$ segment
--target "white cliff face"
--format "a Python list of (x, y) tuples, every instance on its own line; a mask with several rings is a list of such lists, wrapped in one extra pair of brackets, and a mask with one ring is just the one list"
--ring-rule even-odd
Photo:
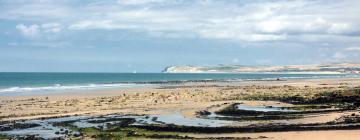
[(359, 74), (360, 72), (360, 64), (359, 64), (340, 63), (342, 64), (313, 65), (299, 65), (277, 66), (249, 66), (229, 65), (207, 66), (176, 66), (168, 67), (162, 72), (169, 73), (258, 73), (313, 73), (330, 73), (328, 74), (335, 73), (352, 73)]
[(202, 71), (199, 67), (193, 66), (171, 66), (173, 67), (168, 67), (162, 72), (169, 73), (201, 73), (205, 71)]

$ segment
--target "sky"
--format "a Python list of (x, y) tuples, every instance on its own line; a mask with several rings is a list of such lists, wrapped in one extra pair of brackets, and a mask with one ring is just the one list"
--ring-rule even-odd
[(354, 0), (195, 0), (0, 0), (0, 71), (7, 72), (150, 72), (161, 72), (166, 66), (181, 65), (286, 65), (319, 64), (348, 62), (355, 63), (360, 62), (360, 0)]

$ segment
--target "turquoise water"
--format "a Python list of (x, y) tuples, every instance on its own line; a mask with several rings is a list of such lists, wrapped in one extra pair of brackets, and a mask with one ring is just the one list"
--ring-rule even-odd
[(339, 74), (183, 74), (161, 73), (7, 73), (0, 73), (0, 93), (11, 93), (35, 91), (69, 90), (76, 89), (90, 89), (105, 88), (128, 87), (144, 84), (151, 84), (159, 82), (184, 81), (195, 80), (268, 80), (280, 78), (283, 79), (326, 78), (345, 77), (351, 77), (351, 75)]

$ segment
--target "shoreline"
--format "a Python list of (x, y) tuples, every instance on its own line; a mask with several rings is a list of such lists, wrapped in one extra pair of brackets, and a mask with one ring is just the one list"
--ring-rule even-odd
[[(339, 86), (343, 86), (352, 87), (360, 86), (360, 78), (334, 78), (332, 79), (295, 79), (284, 81), (248, 81), (226, 82), (193, 82), (178, 84), (166, 84), (156, 85), (151, 87), (147, 87), (120, 89), (91, 90), (87, 91), (63, 92), (41, 95), (30, 95), (8, 96), (1, 96), (0, 103), (3, 104), (2, 108), (4, 108), (4, 101), (10, 101), (12, 102), (18, 100), (22, 101), (34, 99), (45, 100), (47, 97), (49, 101), (54, 102), (61, 102), (63, 101), (68, 102), (75, 99), (77, 100), (82, 99), (84, 100), (93, 99), (104, 97), (109, 97), (124, 96), (123, 98), (127, 98), (125, 96), (134, 96), (145, 95), (145, 97), (154, 96), (149, 93), (160, 93), (162, 97), (168, 95), (170, 91), (184, 90), (188, 92), (187, 88), (192, 89), (198, 89), (207, 88), (211, 90), (208, 92), (214, 92), (213, 90), (219, 87), (234, 86), (242, 88), (248, 86), (280, 86), (287, 85), (285, 86), (304, 87), (310, 87), (317, 88), (330, 87), (334, 88)], [(182, 102), (179, 97), (178, 102)], [(138, 99), (142, 100), (142, 96)], [(163, 91), (167, 91), (162, 94)], [(166, 102), (160, 104), (166, 104)], [(4, 110), (0, 114), (4, 113)], [(207, 95), (205, 94), (200, 96)], [(134, 103), (135, 106), (137, 103)], [(343, 84), (346, 83), (346, 85)]]
[[(287, 124), (302, 127), (300, 124), (306, 125), (310, 123), (315, 123), (319, 124), (320, 129), (316, 128), (320, 134), (321, 126), (344, 116), (360, 115), (357, 109), (353, 109), (341, 111), (337, 111), (337, 108), (347, 107), (347, 105), (335, 104), (328, 106), (329, 110), (320, 111), (325, 113), (317, 113), (317, 107), (313, 109), (312, 105), (308, 103), (300, 106), (289, 102), (290, 100), (278, 101), (287, 97), (301, 96), (306, 99), (311, 99), (325, 92), (333, 92), (344, 91), (360, 87), (360, 78), (334, 78), (330, 79), (294, 79), (283, 81), (258, 81), (214, 82), (191, 82), (176, 84), (161, 84), (151, 87), (89, 91), (79, 93), (73, 92), (35, 96), (28, 95), (22, 96), (0, 96), (0, 122), (5, 123), (22, 121), (27, 120), (56, 118), (68, 116), (90, 116), (94, 117), (115, 114), (129, 115), (130, 114), (158, 116), (160, 122), (174, 114), (181, 115), (173, 117), (187, 121), (192, 122), (199, 119), (206, 122), (204, 119), (208, 119), (207, 115), (202, 116), (208, 112), (220, 112), (225, 109), (234, 104), (239, 104), (257, 107), (261, 106), (265, 107), (270, 106), (274, 107), (279, 106), (289, 108), (297, 108), (301, 109), (307, 106), (311, 107), (309, 111), (303, 111), (302, 116), (293, 116), (284, 114), (280, 116), (269, 114), (274, 120), (267, 120), (264, 118), (254, 118), (250, 115), (239, 118), (243, 121), (237, 121), (233, 119), (240, 119), (221, 116), (221, 118), (216, 117), (216, 122), (233, 121), (231, 126), (236, 127), (237, 131), (252, 125), (267, 125), (279, 123), (277, 127), (289, 127), (283, 124)], [(273, 136), (267, 132), (259, 132), (249, 135), (260, 136), (264, 134)], [(226, 137), (235, 136), (244, 136), (233, 133), (221, 134)], [(196, 137), (201, 138), (202, 134), (197, 134)], [(186, 136), (191, 136), (194, 134), (186, 134)], [(221, 128), (215, 131), (221, 132)], [(292, 133), (284, 133), (285, 136)], [(268, 97), (275, 98), (269, 100)], [(336, 128), (338, 124), (333, 124)], [(282, 133), (284, 132), (273, 132), (276, 133)], [(257, 119), (265, 119), (261, 120), (257, 121)]]
[[(58, 81), (52, 81), (53, 84), (36, 83), (37, 86), (33, 86), (26, 84), (22, 84), (10, 86), (2, 86), (0, 89), (0, 96), (15, 94), (33, 94), (31, 93), (39, 94), (56, 93), (56, 92), (60, 93), (78, 91), (91, 92), (94, 90), (105, 90), (109, 89), (130, 88), (135, 88), (145, 86), (173, 84), (199, 83), (204, 83), (208, 82), (215, 83), (233, 83), (247, 81), (279, 81), (296, 80), (319, 79), (349, 78), (359, 78), (358, 75), (344, 74), (286, 74), (281, 73), (277, 74), (269, 74), (274, 76), (266, 76), (262, 78), (256, 76), (252, 78), (246, 76), (242, 77), (233, 76), (233, 78), (224, 76), (226, 77), (220, 78), (215, 76), (215, 77), (210, 76), (209, 79), (196, 79), (180, 80), (179, 78), (173, 77), (168, 80), (160, 80), (158, 79), (153, 81), (148, 79), (143, 82), (136, 81), (130, 82), (105, 82), (99, 83), (93, 81), (89, 83), (69, 83)], [(269, 75), (266, 73), (250, 73), (248, 74), (263, 75)], [(193, 73), (182, 73), (188, 76)], [(207, 75), (211, 75), (215, 73), (203, 73)], [(238, 75), (230, 73), (223, 73), (225, 74)]]
[[(240, 86), (253, 85), (260, 85), (273, 86), (287, 84), (293, 86), (303, 86), (308, 85), (315, 86), (319, 86), (319, 84), (334, 85), (339, 84), (335, 81), (349, 82), (353, 82), (360, 79), (360, 77), (344, 77), (336, 78), (330, 77), (332, 78), (312, 78), (306, 79), (308, 78), (296, 79), (276, 79), (278, 78), (270, 79), (262, 79), (240, 80), (234, 80), (236, 81), (228, 80), (189, 80), (167, 81), (140, 82), (120, 82), (115, 84), (140, 84), (139, 86), (125, 87), (100, 88), (88, 89), (63, 90), (47, 91), (36, 91), (32, 93), (13, 93), (17, 95), (8, 95), (12, 93), (7, 93), (4, 95), (0, 93), (0, 97), (9, 97), (16, 96), (20, 97), (33, 96), (42, 96), (63, 95), (70, 95), (74, 94), (77, 95), (88, 94), (92, 95), (105, 93), (108, 91), (114, 91), (112, 92), (121, 91), (126, 91), (146, 89), (152, 89), (163, 86), (169, 87), (183, 85), (187, 86), (198, 85), (236, 85)], [(275, 81), (277, 83), (271, 83)]]

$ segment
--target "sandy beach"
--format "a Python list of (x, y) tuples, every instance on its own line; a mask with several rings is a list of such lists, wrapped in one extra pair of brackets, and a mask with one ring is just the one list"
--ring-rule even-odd
[(360, 139), (360, 31), (359, 0), (176, 0), (0, 0), (0, 140), (163, 140), (332, 140), (351, 140)]
[[(360, 79), (356, 78), (338, 78), (336, 79), (310, 79), (279, 81), (252, 81), (230, 82), (192, 82), (177, 84), (164, 84), (148, 87), (125, 89), (116, 89), (97, 91), (71, 92), (41, 95), (35, 96), (24, 95), (18, 96), (4, 96), (0, 98), (0, 118), (2, 123), (12, 121), (67, 116), (89, 115), (93, 116), (113, 114), (130, 114), (153, 115), (162, 115), (178, 113), (187, 118), (194, 118), (198, 117), (198, 112), (202, 110), (213, 112), (223, 109), (231, 104), (238, 103), (249, 106), (273, 106), (292, 107), (295, 105), (277, 101), (264, 101), (250, 98), (260, 96), (272, 96), (276, 97), (291, 96), (303, 96), (309, 98), (319, 93), (356, 88), (360, 87)], [(188, 135), (199, 138), (204, 137), (244, 137), (268, 139), (309, 139), (315, 137), (321, 139), (357, 139), (360, 130), (331, 130), (329, 131), (304, 131), (278, 132), (244, 133), (208, 134), (192, 134)], [(265, 120), (261, 122), (253, 121), (238, 122), (229, 124), (229, 126), (241, 126), (265, 124), (270, 123), (293, 124), (320, 123), (326, 123), (337, 119), (344, 115), (359, 114), (359, 110), (347, 110), (341, 111), (328, 112), (301, 118), (284, 120)]]
[(232, 82), (200, 82), (177, 84), (163, 84), (150, 87), (126, 89), (97, 91), (70, 92), (49, 94), (37, 96), (30, 95), (10, 96), (2, 96), (0, 100), (1, 108), (0, 118), (4, 121), (9, 120), (14, 120), (26, 118), (34, 118), (46, 116), (55, 116), (73, 114), (106, 114), (111, 112), (134, 113), (146, 114), (167, 109), (187, 110), (188, 108), (196, 110), (209, 106), (219, 104), (226, 102), (235, 102), (246, 95), (263, 94), (274, 95), (286, 95), (297, 94), (310, 95), (318, 93), (322, 91), (329, 91), (341, 89), (349, 87), (356, 87), (360, 86), (360, 80), (356, 78), (346, 78), (342, 79), (320, 79), (298, 80), (276, 81), (254, 81)]

